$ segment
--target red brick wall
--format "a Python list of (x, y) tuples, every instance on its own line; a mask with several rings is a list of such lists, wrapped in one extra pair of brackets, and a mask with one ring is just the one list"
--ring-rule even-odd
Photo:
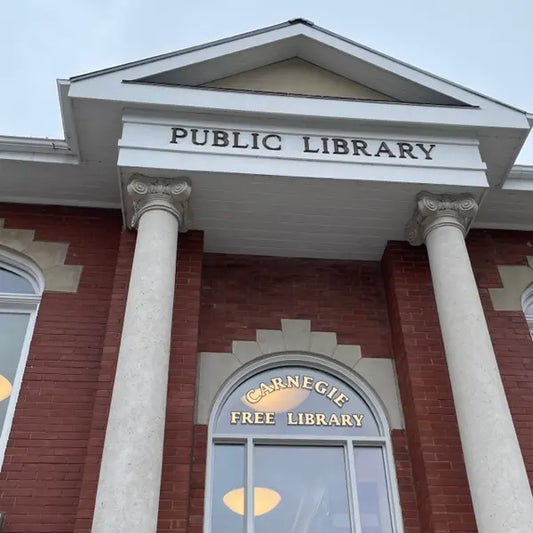
[(336, 331), (339, 344), (360, 344), (364, 357), (390, 357), (392, 350), (384, 290), (379, 264), (371, 262), (338, 261), (241, 256), (218, 254), (205, 254), (204, 277), (202, 292), (200, 351), (231, 352), (231, 341), (236, 340), (255, 340), (256, 329), (280, 329), (280, 318), (311, 319), (313, 331)]
[(417, 503), (410, 456), (407, 437), (405, 430), (393, 430), (391, 434), (397, 481), (404, 528), (404, 533), (421, 533)]
[(112, 292), (112, 286), (121, 222), (120, 213), (112, 211), (3, 205), (0, 212), (7, 228), (36, 230), (35, 240), (70, 243), (66, 263), (84, 266), (78, 293), (45, 292), (41, 304), (0, 479), (0, 510), (7, 512), (5, 531), (9, 533), (52, 532), (56, 533), (73, 531), (97, 386), (101, 355)]
[[(382, 263), (275, 258), (202, 254), (202, 233), (194, 232), (180, 237), (179, 257), (170, 370), (159, 532), (200, 533), (202, 528), (207, 427), (193, 425), (197, 351), (230, 352), (232, 340), (254, 340), (256, 329), (279, 329), (281, 317), (311, 319), (313, 331), (336, 331), (340, 344), (360, 344), (365, 357), (389, 357), (394, 353), (408, 431), (393, 431), (393, 448), (406, 533), (476, 532), (425, 250), (402, 243), (388, 244)], [(119, 214), (107, 211), (2, 205), (6, 228), (36, 229), (36, 239), (70, 243), (67, 264), (83, 264), (84, 270), (77, 294), (44, 293), (3, 470), (0, 476), (0, 510), (7, 511), (6, 533), (59, 532), (89, 533), (99, 468), (136, 233), (122, 230)], [(468, 244), (502, 374), (529, 473), (533, 476), (533, 347), (522, 312), (494, 312), (487, 288), (501, 286), (496, 264), (525, 264), (533, 243), (532, 233), (475, 231), (469, 235)]]
[(470, 232), (467, 241), (475, 277), (477, 281), (501, 375), (531, 484), (533, 485), (533, 344), (525, 318), (522, 311), (494, 311), (490, 298), (488, 289), (502, 287), (496, 265), (527, 265), (526, 256), (533, 256), (533, 232), (501, 231), (478, 230)]
[[(380, 265), (373, 262), (341, 261), (276, 258), (206, 254), (204, 260), (199, 351), (231, 352), (231, 341), (236, 340), (255, 340), (256, 329), (280, 329), (280, 318), (311, 319), (312, 331), (335, 331), (340, 344), (360, 344), (364, 357), (392, 357), (391, 337), (385, 293)], [(406, 533), (420, 533), (411, 466), (405, 431), (393, 431), (393, 448)], [(195, 528), (190, 529), (191, 533), (200, 533), (204, 484), (206, 427), (197, 426), (193, 484), (191, 488), (191, 509), (195, 508)]]
[(207, 426), (199, 425), (195, 425), (192, 463), (191, 480), (189, 498), (189, 533), (202, 533), (203, 529), (204, 500), (207, 444)]
[(383, 265), (398, 378), (406, 425), (407, 443), (412, 466), (421, 531), (429, 533), (459, 532), (464, 533), (477, 531), (474, 520), (452, 398), (451, 386), (448, 377), (426, 251), (423, 247), (414, 248), (403, 242), (388, 243), (383, 260)]
[[(159, 515), (158, 532), (185, 532), (188, 528), (189, 518), (190, 486), (193, 481), (193, 471), (191, 467), (195, 445), (194, 422), (194, 400), (196, 379), (198, 326), (202, 261), (203, 237), (201, 232), (191, 232), (180, 236), (178, 258), (168, 387), (163, 469)], [(90, 437), (76, 522), (75, 533), (89, 533), (93, 516), (100, 464), (119, 348), (122, 325), (136, 236), (135, 232), (123, 231), (121, 238), (113, 287), (113, 295), (107, 325), (99, 377), (98, 391), (94, 408)], [(200, 454), (205, 447), (198, 447)]]
[(180, 237), (177, 272), (169, 380), (165, 434), (162, 483), (158, 528), (158, 533), (174, 532), (183, 533), (189, 531), (189, 522), (196, 523), (196, 506), (192, 505), (190, 489), (196, 475), (192, 466), (196, 452), (201, 453), (202, 448), (195, 452), (196, 437), (194, 425), (194, 402), (195, 398), (198, 342), (198, 329), (200, 309), (200, 295), (202, 275), (203, 237), (202, 232), (191, 232)]
[[(383, 261), (397, 370), (407, 427), (408, 444), (412, 462), (422, 529), (425, 532), (477, 531), (469, 494), (452, 396), (441, 338), (425, 247), (413, 248), (405, 243), (395, 243), (388, 244)], [(533, 233), (527, 232), (476, 230), (469, 233), (467, 244), (504, 385), (528, 472), (533, 482), (533, 411), (530, 406), (533, 395), (533, 346), (522, 311), (494, 311), (488, 289), (502, 286), (496, 265), (527, 265), (526, 256), (533, 255)]]
[(119, 348), (132, 264), (136, 240), (136, 233), (126, 230), (121, 232), (113, 280), (112, 293), (106, 325), (98, 377), (96, 396), (95, 396), (84, 468), (74, 530), (75, 533), (89, 533), (91, 528), (101, 459), (109, 410)]

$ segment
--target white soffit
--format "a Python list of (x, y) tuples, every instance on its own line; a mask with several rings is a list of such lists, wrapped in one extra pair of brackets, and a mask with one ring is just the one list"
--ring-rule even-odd
[[(191, 228), (205, 231), (204, 244), (206, 252), (277, 256), (371, 260), (380, 260), (387, 240), (405, 240), (405, 226), (414, 211), (416, 194), (421, 190), (420, 184), (404, 183), (382, 183), (332, 179), (294, 178), (283, 176), (240, 175), (190, 172), (186, 175), (191, 181), (193, 192), (190, 199), (192, 222)], [(424, 190), (437, 193), (452, 193), (471, 192), (480, 200), (483, 188), (425, 185)], [(127, 182), (135, 169), (120, 169), (123, 183)], [(175, 171), (156, 171), (154, 175), (165, 177), (177, 176)], [(127, 206), (126, 215), (128, 223), (131, 218), (132, 211)]]

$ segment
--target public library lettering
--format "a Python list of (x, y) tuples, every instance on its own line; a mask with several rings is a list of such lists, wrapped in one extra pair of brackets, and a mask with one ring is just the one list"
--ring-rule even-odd
[[(344, 137), (314, 136), (304, 135), (296, 136), (300, 154), (348, 155), (353, 157), (372, 158), (384, 158), (416, 160), (433, 160), (433, 153), (437, 145), (432, 143), (414, 142)], [(217, 129), (205, 129), (182, 127), (171, 127), (170, 144), (185, 146), (199, 146), (245, 150), (255, 150), (271, 152), (279, 152), (284, 150), (286, 137), (277, 133), (254, 132)]]

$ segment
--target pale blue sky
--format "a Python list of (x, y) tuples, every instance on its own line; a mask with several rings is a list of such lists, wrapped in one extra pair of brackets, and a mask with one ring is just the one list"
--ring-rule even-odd
[[(306, 18), (325, 28), (458, 83), (527, 111), (533, 112), (533, 0), (384, 0), (363, 2), (358, 0), (218, 0), (0, 0), (0, 61), (2, 72), (0, 107), (0, 134), (43, 137), (63, 137), (55, 80), (202, 43), (278, 23), (296, 17)], [(533, 164), (533, 137), (519, 156), (518, 163)]]

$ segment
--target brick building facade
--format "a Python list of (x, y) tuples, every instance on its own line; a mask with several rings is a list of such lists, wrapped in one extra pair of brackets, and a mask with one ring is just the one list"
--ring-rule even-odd
[[(5, 533), (222, 532), (227, 521), (243, 515), (241, 531), (263, 530), (251, 471), (260, 475), (259, 450), (281, 448), (316, 449), (324, 460), (329, 450), (344, 449), (347, 497), (329, 494), (326, 480), (314, 496), (289, 495), (289, 482), (278, 472), (278, 503), (263, 515), (286, 531), (379, 533), (530, 532), (533, 522), (530, 484), (533, 479), (533, 350), (526, 305), (533, 274), (532, 168), (510, 167), (529, 131), (530, 116), (395, 61), (299, 20), (198, 48), (59, 82), (67, 140), (62, 144), (2, 140), (0, 255), (0, 289), (0, 315), (31, 314), (21, 349), (1, 352), (5, 359), (17, 357), (17, 371), (6, 377), (11, 386), (4, 399), (0, 505)], [(316, 384), (339, 379), (354, 405), (359, 400), (377, 421), (378, 433), (359, 437), (356, 423), (342, 430), (313, 418), (312, 428), (280, 429), (290, 408), (270, 408), (277, 421), (271, 433), (238, 422), (221, 434), (219, 417), (241, 386), (271, 370), (321, 373), (305, 402), (326, 400)], [(238, 448), (248, 446), (240, 512), (218, 500), (217, 450)], [(363, 478), (363, 468), (349, 456), (352, 449), (383, 449), (383, 476)], [(29, 280), (33, 288), (21, 296), (10, 284), (13, 275)], [(256, 390), (267, 396), (282, 392), (263, 381)], [(302, 513), (289, 506), (290, 497), (300, 498)], [(243, 401), (243, 412), (266, 413)], [(479, 295), (483, 312), (469, 304)]]

